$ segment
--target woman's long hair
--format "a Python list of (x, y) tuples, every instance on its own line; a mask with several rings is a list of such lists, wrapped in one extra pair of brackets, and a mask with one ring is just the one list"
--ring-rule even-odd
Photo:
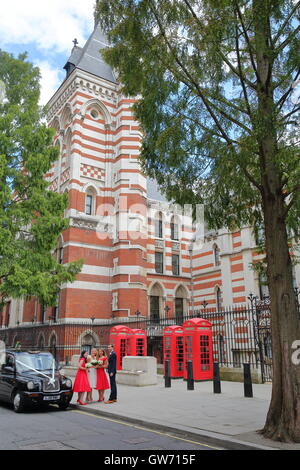
[(85, 351), (82, 351), (80, 355), (80, 359), (78, 360), (84, 359), (86, 364), (87, 361), (87, 358), (84, 357), (84, 354), (88, 351), (83, 350)]

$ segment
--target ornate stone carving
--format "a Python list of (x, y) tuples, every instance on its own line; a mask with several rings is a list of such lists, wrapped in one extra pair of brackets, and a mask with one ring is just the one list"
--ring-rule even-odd
[(157, 240), (159, 239), (155, 240), (155, 246), (156, 248), (160, 248), (163, 249), (164, 247), (164, 240)]

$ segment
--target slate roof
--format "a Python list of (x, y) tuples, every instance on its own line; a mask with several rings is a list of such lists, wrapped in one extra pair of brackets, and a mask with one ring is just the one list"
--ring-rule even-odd
[(100, 51), (108, 46), (108, 41), (101, 29), (97, 24), (93, 32), (83, 48), (76, 46), (74, 46), (70, 57), (64, 68), (67, 70), (67, 78), (71, 72), (76, 68), (92, 74), (117, 84), (118, 82), (112, 68), (104, 61)]
[(148, 198), (154, 200), (163, 202), (167, 202), (167, 200), (166, 198), (160, 190), (158, 185), (157, 181), (148, 177), (147, 180), (147, 194)]

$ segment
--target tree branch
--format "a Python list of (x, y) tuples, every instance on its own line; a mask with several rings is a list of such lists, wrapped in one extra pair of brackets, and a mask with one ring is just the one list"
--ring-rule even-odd
[(284, 22), (281, 26), (273, 40), (273, 43), (276, 43), (283, 33), (285, 28), (288, 24), (290, 20), (296, 11), (299, 9), (300, 5), (300, 1), (298, 1), (294, 7), (292, 9), (290, 13)]
[(241, 76), (241, 83), (245, 100), (248, 113), (249, 116), (252, 121), (252, 115), (247, 92), (244, 81), (242, 76), (241, 65), (241, 60), (239, 46), (239, 40), (237, 27), (235, 28), (236, 32), (236, 38), (235, 36), (236, 45), (236, 49), (238, 62), (238, 66)]
[(283, 116), (282, 121), (283, 119), (283, 121), (287, 119), (294, 114), (300, 110), (300, 104), (299, 106), (294, 109), (294, 110)]
[[(156, 20), (159, 27), (161, 33), (166, 43), (166, 44), (173, 56), (175, 61), (180, 67), (184, 72), (187, 77), (193, 85), (203, 102), (205, 106), (215, 123), (223, 137), (226, 142), (231, 145), (230, 141), (219, 120), (211, 108), (208, 102), (201, 89), (179, 59), (168, 39), (160, 19), (153, 5), (152, 0), (148, 0), (149, 4), (150, 4), (150, 8)], [(189, 82), (188, 84), (186, 80), (182, 81), (190, 88)]]
[[(242, 80), (247, 83), (247, 85), (253, 89), (254, 90), (256, 90), (256, 86), (249, 80), (245, 77), (244, 76), (241, 69), (239, 70), (236, 69), (223, 52), (219, 49), (218, 48), (218, 53), (221, 57), (222, 59), (225, 63), (236, 76)], [(188, 0), (184, 0), (193, 17), (197, 22), (200, 26), (202, 26), (197, 15), (191, 6)]]
[[(293, 85), (291, 85), (289, 89), (287, 91), (280, 99), (276, 104), (276, 107), (279, 106), (279, 112), (280, 110), (284, 104), (286, 100), (290, 94), (293, 90)], [(293, 83), (297, 80), (300, 74), (300, 69), (299, 69), (296, 75), (293, 80)], [(274, 89), (280, 85), (278, 83), (275, 88), (274, 86)]]
[[(185, 67), (174, 50), (168, 39), (164, 28), (152, 2), (152, 0), (148, 0), (150, 5), (150, 8), (156, 20), (159, 27), (161, 33), (165, 41), (168, 48), (172, 54), (176, 63), (178, 64), (188, 79), (193, 85), (200, 97), (208, 112), (219, 130), (221, 135), (228, 145), (232, 147), (233, 143), (224, 130), (218, 118), (211, 107), (215, 109), (227, 119), (241, 127), (245, 129), (251, 136), (251, 130), (249, 129), (241, 123), (230, 116), (227, 115), (224, 111), (219, 109), (215, 104), (210, 102), (205, 96), (205, 92), (201, 89), (197, 83), (186, 69)], [(241, 167), (252, 184), (258, 189), (262, 192), (262, 187), (252, 176), (244, 167)], [(191, 89), (190, 85), (185, 79), (181, 81), (186, 84)], [(234, 151), (236, 153), (235, 148)]]
[(242, 14), (237, 1), (235, 0), (235, 5), (236, 11), (240, 20), (245, 39), (247, 44), (250, 58), (252, 66), (256, 76), (257, 80), (260, 81), (260, 78), (258, 74), (256, 65), (254, 59), (252, 48), (251, 44), (250, 39), (247, 32), (247, 28), (246, 28), (244, 23)]
[(298, 32), (300, 32), (300, 26), (298, 26), (294, 31), (293, 30), (289, 36), (276, 48), (274, 52), (275, 52), (277, 56), (281, 51), (282, 50), (290, 43), (295, 35), (297, 35)]

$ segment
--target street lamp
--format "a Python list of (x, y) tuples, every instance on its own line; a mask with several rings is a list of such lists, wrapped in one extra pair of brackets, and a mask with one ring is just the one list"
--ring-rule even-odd
[(92, 324), (94, 324), (95, 318), (96, 317), (91, 317)]
[(204, 302), (203, 300), (202, 305), (204, 309), (205, 310), (208, 304), (208, 303), (204, 298)]

